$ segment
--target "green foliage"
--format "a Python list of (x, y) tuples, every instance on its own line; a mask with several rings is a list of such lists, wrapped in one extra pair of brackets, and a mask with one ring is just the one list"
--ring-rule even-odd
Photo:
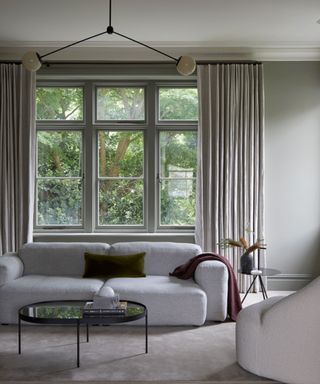
[(36, 114), (37, 120), (83, 120), (83, 89), (80, 87), (38, 87), (36, 91)]
[(196, 177), (197, 155), (197, 132), (188, 131), (162, 131), (160, 134), (160, 153), (161, 173), (161, 177), (169, 177), (175, 171), (181, 175), (188, 173), (188, 177)]
[(97, 90), (97, 120), (127, 120), (131, 121), (140, 120), (144, 120), (145, 116), (144, 88), (130, 87), (99, 87)]
[(143, 180), (106, 180), (104, 181), (100, 181), (99, 186), (99, 225), (143, 225)]
[(189, 120), (194, 121), (198, 120), (198, 96), (196, 88), (167, 88), (161, 87), (159, 90), (159, 120)]
[(143, 177), (144, 157), (144, 137), (143, 132), (139, 131), (99, 131), (99, 140), (98, 144), (99, 148), (99, 176), (118, 177)]
[(143, 132), (139, 131), (99, 131), (99, 177), (109, 177), (99, 181), (99, 225), (143, 225), (143, 175), (144, 155)]
[(65, 130), (66, 131), (38, 131), (37, 135), (38, 153), (38, 175), (44, 177), (68, 177), (80, 177), (82, 174), (82, 132)]
[(160, 133), (160, 157), (161, 171), (160, 175), (161, 185), (161, 199), (160, 203), (161, 213), (160, 221), (161, 225), (168, 225), (181, 226), (194, 225), (195, 221), (195, 183), (197, 160), (197, 135), (195, 132), (181, 131), (165, 131)]
[(37, 217), (37, 225), (80, 225), (82, 222), (82, 180), (66, 179), (53, 179), (40, 179), (37, 183), (38, 202)]
[[(98, 135), (98, 172), (99, 176), (98, 197), (98, 215), (99, 225), (144, 225), (144, 131), (133, 130), (99, 130)], [(82, 225), (83, 188), (82, 173), (83, 150), (82, 145), (82, 132), (75, 130), (56, 130), (38, 131), (37, 225)], [(159, 137), (160, 177), (160, 224), (177, 226), (194, 225), (195, 219), (195, 184), (197, 157), (197, 133), (190, 131), (177, 131), (161, 130)], [(97, 92), (97, 117), (101, 120), (144, 120), (144, 88), (130, 87), (98, 87)], [(50, 87), (37, 89), (37, 119), (82, 119), (83, 110), (83, 88)], [(160, 88), (161, 120), (197, 120), (197, 90), (193, 88)]]
[(82, 133), (78, 131), (38, 131), (37, 137), (38, 147), (38, 172), (37, 191), (38, 195), (37, 204), (37, 225), (79, 225), (82, 221), (82, 163)]

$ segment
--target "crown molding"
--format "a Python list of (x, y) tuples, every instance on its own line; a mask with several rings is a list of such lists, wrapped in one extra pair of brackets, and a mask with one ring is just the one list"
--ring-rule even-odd
[[(255, 42), (246, 42), (244, 46), (237, 45), (233, 42), (226, 42), (213, 45), (208, 42), (195, 43), (179, 42), (146, 42), (151, 46), (162, 50), (173, 56), (178, 57), (182, 55), (191, 55), (197, 60), (248, 60), (271, 61), (320, 61), (320, 45), (310, 42), (290, 44), (280, 43), (276, 44), (266, 43), (259, 45)], [(124, 41), (93, 41), (83, 43), (67, 49), (53, 55), (47, 61), (72, 60), (104, 60), (122, 61), (131, 60), (160, 61), (164, 60), (159, 54), (130, 42)], [(15, 42), (11, 43), (0, 41), (0, 59), (5, 60), (18, 60), (27, 50), (37, 50), (41, 54), (68, 44), (68, 42)]]

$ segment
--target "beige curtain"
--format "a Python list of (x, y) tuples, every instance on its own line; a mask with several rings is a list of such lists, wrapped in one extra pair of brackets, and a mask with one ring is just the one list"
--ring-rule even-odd
[(34, 189), (35, 133), (35, 75), (23, 69), (21, 64), (0, 64), (0, 255), (9, 251), (16, 251), (23, 243), (32, 241)]
[[(231, 263), (236, 272), (239, 267), (240, 252), (238, 248), (225, 250), (218, 246), (218, 242), (224, 238), (238, 238), (243, 235), (251, 242), (258, 238), (264, 238), (264, 97), (263, 68), (262, 64), (214, 64), (214, 65), (198, 65), (198, 82), (200, 106), (199, 133), (199, 156), (197, 196), (196, 241), (206, 251), (213, 251), (225, 255)], [(248, 287), (250, 277), (238, 274), (239, 290), (244, 291)], [(260, 255), (254, 254), (256, 265), (259, 257), (260, 267), (265, 266), (265, 258), (264, 251), (260, 251)], [(246, 227), (254, 232), (246, 232)]]

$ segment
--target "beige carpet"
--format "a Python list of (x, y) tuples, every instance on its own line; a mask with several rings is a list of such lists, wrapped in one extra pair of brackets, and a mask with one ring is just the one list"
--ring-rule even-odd
[(90, 342), (86, 344), (84, 329), (82, 330), (81, 355), (81, 368), (76, 368), (76, 332), (74, 327), (26, 325), (22, 326), (22, 355), (17, 354), (17, 326), (0, 326), (0, 382), (20, 383), (36, 383), (57, 381), (61, 384), (79, 381), (94, 383), (109, 382), (107, 384), (132, 381), (136, 384), (140, 382), (152, 381), (153, 383), (174, 382), (180, 384), (194, 382), (194, 384), (205, 381), (209, 383), (255, 384), (268, 383), (273, 383), (266, 379), (260, 378), (245, 371), (236, 362), (234, 336), (235, 328), (235, 323), (224, 323), (207, 325), (200, 327), (149, 327), (149, 354), (144, 354), (144, 328), (123, 326), (104, 327), (100, 326), (90, 328)]

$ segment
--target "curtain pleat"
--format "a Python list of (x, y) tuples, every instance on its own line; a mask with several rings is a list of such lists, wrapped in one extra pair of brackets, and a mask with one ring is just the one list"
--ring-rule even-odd
[[(262, 64), (213, 64), (213, 65), (198, 65), (198, 82), (200, 106), (199, 131), (199, 153), (197, 187), (197, 207), (195, 237), (196, 241), (204, 251), (213, 251), (225, 255), (233, 266), (234, 270), (238, 272), (240, 254), (238, 249), (221, 249), (218, 244), (221, 239), (228, 238), (238, 239), (243, 235), (251, 243), (260, 238), (264, 238), (264, 117), (264, 97), (263, 68)], [(254, 254), (256, 266), (264, 267), (266, 263), (264, 252), (260, 251)], [(250, 281), (250, 277), (238, 274), (240, 291), (246, 290)]]
[(15, 251), (24, 243), (32, 241), (33, 215), (34, 191), (35, 147), (35, 75), (23, 69), (22, 65), (12, 64), (0, 64), (0, 254)]

